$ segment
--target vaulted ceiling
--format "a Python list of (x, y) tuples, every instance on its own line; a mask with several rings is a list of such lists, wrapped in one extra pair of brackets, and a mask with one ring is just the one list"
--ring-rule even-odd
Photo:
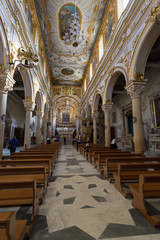
[[(108, 4), (109, 0), (44, 0), (34, 0), (41, 29), (43, 41), (44, 41), (46, 52), (47, 57), (51, 75), (53, 84), (56, 85), (81, 86), (83, 75), (86, 67), (100, 26), (103, 18), (104, 12)], [(68, 44), (64, 42), (63, 37), (67, 31), (70, 26), (73, 19), (73, 15), (75, 12), (75, 10), (79, 17), (80, 28), (79, 26), (80, 36), (78, 46), (74, 47), (72, 42)]]

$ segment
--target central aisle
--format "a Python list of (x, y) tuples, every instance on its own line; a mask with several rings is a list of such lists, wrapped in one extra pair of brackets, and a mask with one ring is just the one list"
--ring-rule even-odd
[(40, 206), (40, 210), (32, 232), (31, 240), (82, 240), (105, 239), (124, 239), (128, 240), (133, 239), (151, 239), (158, 240), (160, 237), (159, 231), (150, 226), (136, 210), (132, 208), (131, 201), (123, 198), (119, 192), (115, 190), (114, 185), (105, 180), (103, 176), (98, 173), (91, 164), (86, 161), (82, 155), (71, 145), (63, 145), (60, 152), (53, 175), (52, 180), (49, 184), (44, 203)]

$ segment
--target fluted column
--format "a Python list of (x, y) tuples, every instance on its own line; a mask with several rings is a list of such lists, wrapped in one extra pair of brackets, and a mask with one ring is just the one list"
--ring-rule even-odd
[(53, 113), (52, 118), (52, 136), (55, 136), (56, 128), (56, 113)]
[(50, 114), (47, 125), (47, 138), (50, 138), (51, 140), (51, 136), (52, 132), (51, 134), (52, 128), (52, 108), (50, 108)]
[(23, 101), (25, 110), (26, 112), (25, 127), (24, 145), (26, 149), (30, 148), (31, 144), (31, 128), (30, 128), (32, 116), (32, 112), (35, 106), (34, 102), (32, 102), (31, 97), (25, 97), (27, 98)]
[(134, 139), (135, 153), (143, 153), (145, 149), (144, 132), (144, 128), (142, 118), (142, 114), (141, 99), (141, 95), (145, 88), (145, 85), (148, 83), (142, 79), (138, 80), (135, 80), (130, 82), (125, 88), (130, 95), (132, 100), (132, 107), (133, 123), (134, 135)]
[[(2, 155), (4, 139), (5, 121), (6, 115), (7, 101), (8, 91), (12, 91), (13, 90), (13, 86), (15, 82), (7, 73), (0, 73), (0, 137), (0, 159), (2, 159)], [(1, 72), (1, 67), (0, 70)]]
[(105, 146), (109, 148), (110, 148), (111, 139), (110, 126), (110, 111), (112, 107), (113, 104), (112, 104), (110, 100), (107, 100), (107, 103), (102, 106), (102, 110), (104, 111), (105, 121)]
[(98, 111), (94, 111), (93, 115), (92, 113), (93, 123), (93, 143), (96, 144), (97, 144), (97, 123)]
[(42, 114), (41, 109), (39, 109), (36, 111), (37, 121), (37, 132), (36, 139), (36, 143), (38, 146), (41, 142), (41, 122)]
[(48, 116), (44, 116), (43, 119), (43, 142), (45, 143), (47, 139), (47, 126)]
[(76, 116), (76, 134), (78, 139), (80, 133), (79, 130), (80, 124), (79, 120), (79, 116)]
[[(90, 126), (90, 117), (87, 117), (86, 121), (86, 125), (88, 129)], [(88, 133), (87, 135), (87, 141), (91, 140), (90, 139), (90, 135)]]

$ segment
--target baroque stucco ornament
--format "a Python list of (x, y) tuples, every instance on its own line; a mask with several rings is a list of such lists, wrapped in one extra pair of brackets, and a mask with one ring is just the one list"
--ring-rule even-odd
[(15, 84), (15, 80), (8, 74), (3, 73), (3, 74), (0, 75), (0, 91), (4, 93), (8, 93), (8, 91), (12, 91), (13, 89), (13, 85)]

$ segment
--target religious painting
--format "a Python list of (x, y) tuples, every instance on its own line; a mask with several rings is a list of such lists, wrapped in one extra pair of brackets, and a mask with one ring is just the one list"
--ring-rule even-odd
[[(76, 15), (80, 17), (80, 12), (78, 8), (74, 5), (73, 6), (70, 2), (70, 4), (67, 4), (63, 6), (60, 10), (59, 15), (59, 19), (60, 33), (60, 37), (63, 41), (63, 35), (64, 37), (67, 32), (69, 35), (70, 29), (70, 25), (71, 27), (72, 20), (74, 20), (74, 16), (76, 12)], [(80, 20), (79, 21), (80, 23)]]
[(74, 72), (74, 70), (70, 68), (65, 68), (61, 70), (61, 73), (67, 76), (69, 76), (73, 74)]
[(156, 128), (160, 128), (160, 96), (159, 96), (155, 98), (154, 97), (153, 104), (154, 110), (154, 114), (155, 124)]
[(69, 112), (64, 112), (62, 115), (62, 121), (63, 123), (67, 123), (70, 122), (70, 116)]
[(109, 41), (112, 31), (113, 23), (113, 17), (111, 13), (110, 12), (108, 19), (108, 23), (106, 35), (107, 41)]

